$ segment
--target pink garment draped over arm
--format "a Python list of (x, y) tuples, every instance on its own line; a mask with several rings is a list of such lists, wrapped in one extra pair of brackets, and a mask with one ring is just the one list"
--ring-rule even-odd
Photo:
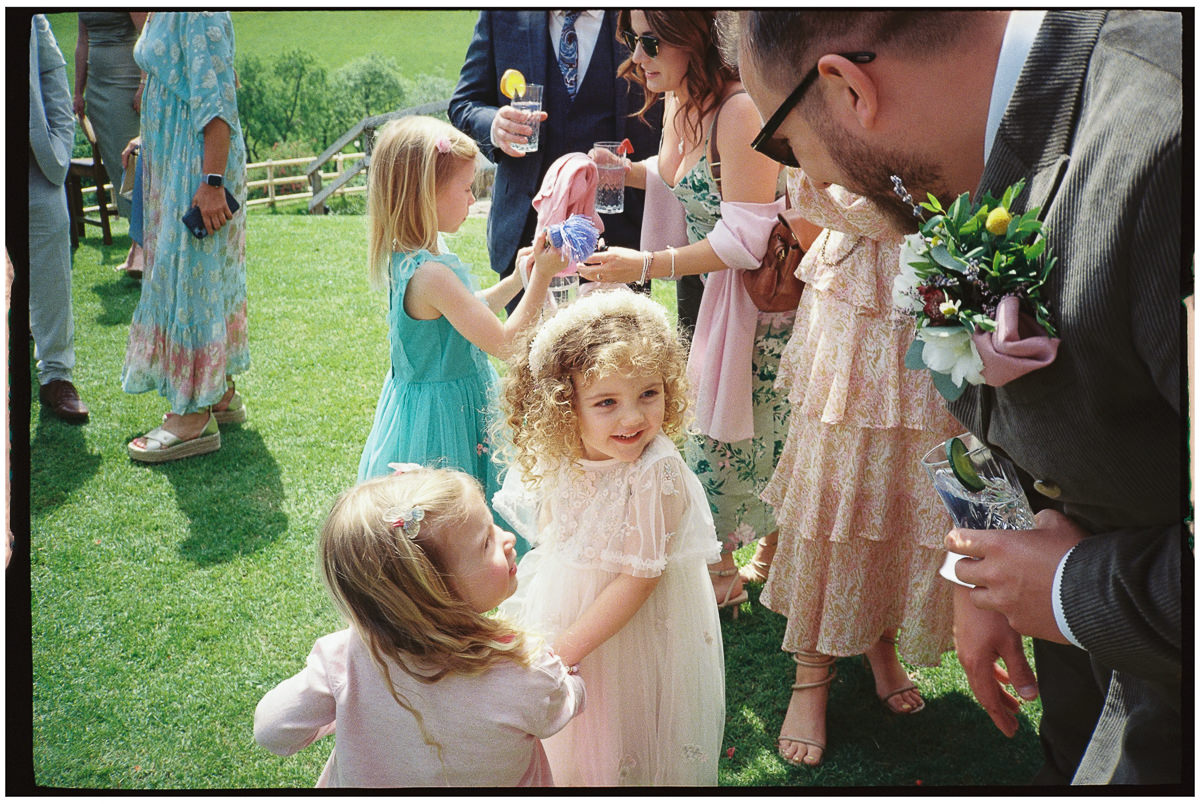
[(689, 356), (688, 375), (694, 391), (697, 429), (717, 440), (732, 443), (754, 436), (752, 398), (752, 361), (758, 310), (746, 291), (742, 278), (743, 270), (757, 270), (765, 252), (770, 231), (786, 204), (783, 197), (769, 203), (721, 202), (721, 218), (706, 239), (728, 268), (707, 275)]

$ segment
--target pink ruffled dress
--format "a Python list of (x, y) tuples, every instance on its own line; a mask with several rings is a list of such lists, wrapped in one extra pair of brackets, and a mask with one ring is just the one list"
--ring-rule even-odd
[(837, 187), (818, 189), (800, 171), (791, 171), (788, 182), (793, 207), (806, 219), (824, 228), (802, 261), (798, 274), (807, 283), (790, 339), (781, 358), (777, 385), (787, 391), (791, 408), (789, 429), (780, 461), (762, 499), (774, 506), (779, 530), (778, 548), (760, 601), (788, 619), (782, 648), (840, 656), (862, 654), (887, 630), (899, 626), (899, 649), (911, 664), (936, 665), (952, 643), (951, 584), (937, 574), (944, 555), (943, 538), (953, 524), (919, 463), (922, 454), (962, 429), (947, 412), (927, 373), (906, 369), (902, 360), (912, 338), (913, 320), (893, 310), (891, 287), (898, 268), (900, 237), (871, 202)]

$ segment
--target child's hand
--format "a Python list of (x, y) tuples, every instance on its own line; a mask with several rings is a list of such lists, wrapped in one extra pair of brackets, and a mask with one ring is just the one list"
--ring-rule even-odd
[(549, 244), (546, 231), (544, 228), (536, 237), (532, 247), (534, 256), (532, 280), (548, 284), (551, 277), (567, 268), (568, 260)]

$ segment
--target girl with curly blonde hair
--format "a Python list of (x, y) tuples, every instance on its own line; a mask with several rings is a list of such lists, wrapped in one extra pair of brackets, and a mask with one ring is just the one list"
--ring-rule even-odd
[(331, 597), (350, 627), (316, 640), (305, 669), (264, 695), (255, 712), (255, 740), (279, 755), (289, 755), (335, 731), (338, 740), (316, 786), (352, 787), (553, 785), (553, 780), (540, 740), (560, 730), (583, 706), (583, 685), (549, 649), (504, 621), (486, 615), (517, 589), (514, 536), (495, 525), (477, 480), (462, 472), (406, 465), (395, 475), (373, 479), (344, 492), (333, 505), (319, 539), (320, 572)]
[(358, 470), (359, 481), (388, 473), (388, 464), (398, 461), (443, 465), (471, 473), (480, 481), (489, 497), (499, 488), (488, 431), (496, 404), (497, 375), (487, 356), (507, 358), (518, 333), (536, 320), (552, 275), (567, 265), (556, 252), (546, 247), (544, 235), (535, 242), (528, 292), (504, 323), (496, 315), (522, 288), (522, 276), (515, 274), (480, 292), (468, 267), (455, 256), (439, 247), (439, 233), (455, 233), (466, 219), (474, 199), (471, 189), (478, 151), (474, 141), (444, 121), (416, 115), (395, 121), (382, 128), (372, 152), (368, 189), (368, 266), (372, 285), (387, 289), (390, 364)]
[(557, 782), (566, 785), (715, 785), (724, 718), (723, 652), (717, 611), (705, 567), (720, 551), (704, 492), (669, 436), (680, 436), (687, 405), (686, 350), (662, 308), (647, 297), (622, 289), (591, 292), (558, 313), (531, 336), (505, 381), (504, 397), (515, 456), (493, 505), (535, 545), (518, 566), (519, 593), (501, 606), (501, 613), (546, 638), (568, 666), (577, 666), (588, 687), (588, 709), (544, 744)]

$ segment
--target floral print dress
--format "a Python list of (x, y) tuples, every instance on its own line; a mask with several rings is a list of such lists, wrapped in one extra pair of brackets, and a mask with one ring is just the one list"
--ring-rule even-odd
[[(250, 362), (247, 333), (245, 250), (245, 150), (238, 116), (234, 70), (234, 36), (229, 12), (157, 12), (150, 16), (134, 49), (135, 59), (148, 76), (142, 102), (141, 132), (144, 193), (144, 246), (147, 275), (132, 320), (122, 376), (122, 387), (128, 393), (159, 392), (177, 414), (193, 413), (219, 401), (226, 389), (225, 377), (247, 371)], [(197, 240), (181, 222), (203, 177), (204, 127), (218, 116), (230, 126), (230, 143), (223, 184), (242, 206), (218, 232)]]
[(807, 220), (824, 228), (800, 264), (799, 276), (806, 281), (793, 335), (784, 352), (779, 371), (779, 385), (788, 390), (792, 416), (783, 454), (764, 496), (774, 506), (779, 525), (778, 546), (760, 602), (788, 619), (782, 649), (842, 656), (862, 654), (888, 630), (899, 627), (900, 654), (912, 664), (936, 665), (952, 642), (952, 585), (937, 574), (944, 555), (943, 538), (953, 524), (919, 463), (922, 454), (962, 429), (946, 411), (927, 372), (905, 369), (904, 356), (912, 337), (912, 319), (892, 308), (891, 286), (899, 267), (900, 235), (889, 230), (886, 218), (871, 202), (835, 186), (824, 191), (795, 171), (788, 179), (793, 207)]
[[(685, 455), (689, 466), (701, 481), (712, 509), (717, 534), (724, 552), (730, 552), (774, 531), (776, 527), (773, 509), (761, 496), (781, 454), (786, 434), (789, 407), (785, 393), (774, 387), (782, 351), (791, 335), (795, 312), (771, 313), (759, 312), (755, 334), (752, 373), (753, 437), (739, 442), (722, 442), (703, 434), (694, 434), (685, 445)], [(684, 207), (689, 243), (699, 242), (707, 237), (719, 220), (721, 198), (707, 158), (707, 145), (699, 161), (672, 189)]]

